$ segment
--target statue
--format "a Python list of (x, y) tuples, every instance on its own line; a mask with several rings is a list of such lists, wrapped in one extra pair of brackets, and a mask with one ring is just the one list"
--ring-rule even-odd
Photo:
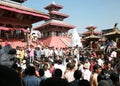
[(0, 55), (1, 53), (0, 58), (0, 64), (6, 66), (10, 68), (14, 63), (15, 56), (16, 52), (16, 49), (13, 49), (9, 43), (8, 45), (4, 47), (0, 50)]

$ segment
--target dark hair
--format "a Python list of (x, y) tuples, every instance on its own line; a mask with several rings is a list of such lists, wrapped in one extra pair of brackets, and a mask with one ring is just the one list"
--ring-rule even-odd
[(60, 69), (55, 69), (53, 73), (53, 76), (60, 77), (61, 79), (62, 75), (62, 70)]
[(72, 70), (75, 66), (75, 64), (74, 63), (70, 63), (69, 68), (70, 66), (70, 70)]
[(77, 69), (74, 73), (74, 78), (76, 79), (80, 79), (82, 75), (82, 72), (78, 70)]
[(69, 82), (68, 84), (67, 80), (57, 77), (50, 77), (52, 78), (48, 78), (44, 81), (42, 85), (39, 86), (69, 86)]
[(90, 86), (90, 82), (89, 84), (88, 80), (81, 80), (78, 82), (78, 86)]
[(112, 73), (110, 77), (110, 78), (115, 85), (118, 81), (119, 83), (119, 74), (115, 73)]
[(5, 66), (0, 65), (0, 86), (22, 86), (21, 80), (17, 73), (12, 69), (9, 68)]
[(0, 49), (2, 49), (2, 46), (0, 44)]
[(29, 71), (27, 67), (24, 71), (24, 74), (27, 75), (29, 74)]
[(48, 68), (48, 64), (46, 62), (43, 67), (44, 70), (47, 70)]
[(28, 74), (31, 75), (35, 75), (35, 67), (30, 66), (28, 69)]
[(100, 68), (101, 68), (101, 66), (97, 64), (96, 63), (93, 67), (93, 69), (94, 71)]
[(45, 74), (43, 69), (41, 69), (43, 68), (39, 69), (39, 74), (40, 76), (44, 76), (44, 74)]

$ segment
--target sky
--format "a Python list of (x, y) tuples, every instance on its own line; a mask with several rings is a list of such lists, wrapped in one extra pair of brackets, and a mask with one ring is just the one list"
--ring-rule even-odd
[[(69, 15), (69, 18), (65, 19), (64, 22), (74, 25), (77, 30), (79, 33), (83, 33), (83, 32), (87, 31), (85, 28), (90, 25), (97, 26), (96, 31), (100, 31), (104, 29), (108, 29), (113, 28), (115, 23), (117, 22), (118, 24), (118, 28), (120, 28), (120, 0), (27, 0), (27, 1), (23, 3), (23, 5), (34, 9), (39, 10), (43, 12), (48, 13), (48, 11), (44, 9), (44, 7), (50, 4), (54, 1), (57, 4), (64, 6), (64, 8), (59, 11), (61, 12)], [(33, 24), (33, 27), (39, 26), (44, 22), (40, 22), (40, 23)], [(70, 32), (74, 31), (72, 30), (68, 31)]]

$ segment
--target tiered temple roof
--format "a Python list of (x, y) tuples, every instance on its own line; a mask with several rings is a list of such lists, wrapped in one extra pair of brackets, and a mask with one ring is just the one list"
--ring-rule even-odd
[(50, 8), (55, 8), (55, 10), (58, 10), (63, 8), (63, 6), (59, 5), (54, 2), (49, 5), (45, 7), (44, 8), (44, 9), (52, 11), (50, 10), (54, 10)]
[[(67, 23), (63, 22), (64, 19), (69, 17), (69, 15), (59, 12), (58, 11), (64, 7), (60, 5), (59, 5), (54, 2), (53, 3), (45, 7), (45, 9), (49, 11), (50, 19), (46, 20), (45, 23), (44, 23), (40, 26), (34, 28), (34, 30), (39, 30), (41, 32), (43, 40), (42, 38), (42, 41), (45, 45), (50, 47), (52, 46), (57, 47), (61, 47), (59, 46), (63, 47), (66, 47), (66, 45), (69, 45), (69, 41), (68, 43), (65, 38), (63, 36), (65, 36), (68, 32), (69, 29), (71, 29), (75, 28), (75, 26)], [(53, 40), (48, 40), (51, 39)], [(61, 37), (62, 36), (62, 39)]]
[[(1, 32), (0, 37), (1, 41), (4, 42), (5, 42), (6, 38), (5, 37), (5, 32), (6, 32), (10, 33), (8, 35), (10, 34), (9, 38), (9, 42), (11, 42), (11, 43), (20, 40), (20, 39), (16, 39), (15, 37), (13, 41), (13, 38), (11, 36), (11, 32), (20, 31), (24, 33), (25, 33), (25, 34), (24, 34), (20, 36), (25, 36), (26, 38), (26, 32), (28, 31), (27, 29), (28, 27), (30, 31), (32, 27), (32, 24), (43, 20), (49, 19), (49, 15), (43, 12), (37, 10), (31, 9), (33, 8), (29, 8), (25, 6), (24, 6), (20, 3), (14, 2), (14, 0), (13, 1), (9, 0), (0, 0), (0, 28)], [(26, 41), (23, 42), (26, 44)], [(25, 39), (23, 38), (21, 39), (23, 40)], [(12, 35), (16, 36), (15, 34)], [(21, 42), (17, 43), (18, 44)], [(5, 43), (1, 43), (3, 44)]]
[(64, 28), (69, 30), (70, 29), (76, 27), (72, 25), (61, 21), (55, 20), (50, 20), (46, 22), (40, 26), (34, 28), (34, 30), (39, 30), (44, 29), (45, 31), (45, 27), (52, 26), (60, 27), (64, 27)]

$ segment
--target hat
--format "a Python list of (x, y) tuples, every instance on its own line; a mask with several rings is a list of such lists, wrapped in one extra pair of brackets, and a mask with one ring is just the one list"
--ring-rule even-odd
[(84, 64), (83, 68), (88, 69), (89, 67), (89, 65), (88, 64)]

